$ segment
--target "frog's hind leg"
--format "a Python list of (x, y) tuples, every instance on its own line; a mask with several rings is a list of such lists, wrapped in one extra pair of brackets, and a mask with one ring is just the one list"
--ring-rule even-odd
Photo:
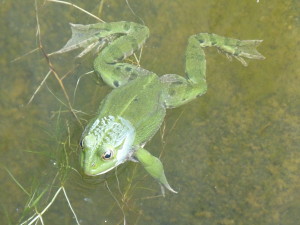
[(107, 25), (113, 30), (115, 34), (120, 34), (120, 37), (117, 38), (101, 51), (97, 57), (94, 62), (94, 69), (98, 74), (106, 83), (112, 87), (118, 87), (137, 77), (138, 76), (151, 74), (150, 72), (144, 69), (132, 64), (126, 63), (121, 63), (122, 60), (131, 55), (142, 46), (149, 35), (149, 31), (147, 27), (142, 25), (131, 22), (114, 22)]
[(188, 44), (186, 51), (186, 64), (185, 68), (186, 78), (175, 74), (166, 74), (159, 79), (165, 84), (164, 97), (165, 105), (170, 108), (179, 106), (194, 99), (195, 98), (205, 93), (207, 89), (206, 78), (206, 65), (205, 54), (202, 48), (214, 46), (221, 52), (225, 53), (229, 58), (232, 56), (239, 60), (245, 67), (247, 65), (245, 61), (242, 57), (253, 59), (265, 59), (255, 48), (263, 41), (257, 40), (239, 40), (220, 36), (215, 34), (200, 33), (189, 37)]

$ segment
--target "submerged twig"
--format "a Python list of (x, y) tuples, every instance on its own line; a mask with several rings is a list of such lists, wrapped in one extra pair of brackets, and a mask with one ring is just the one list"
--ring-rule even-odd
[(66, 192), (64, 186), (62, 189), (64, 193), (66, 199), (68, 203), (68, 205), (73, 214), (77, 224), (79, 225), (80, 224), (77, 218), (77, 216), (75, 212), (72, 207)]
[(109, 191), (111, 195), (114, 199), (121, 210), (121, 211), (123, 215), (123, 217), (124, 225), (126, 225), (126, 218), (125, 213), (119, 202), (110, 189), (106, 180), (105, 181), (105, 185), (108, 190)]
[(56, 0), (46, 0), (49, 2), (53, 2), (63, 4), (72, 6), (77, 9), (85, 13), (94, 18), (98, 20), (99, 21), (104, 22), (106, 21), (104, 21), (98, 17), (89, 12), (78, 6), (72, 3), (64, 1)]
[(94, 73), (94, 71), (90, 71), (80, 76), (77, 81), (74, 89), (73, 98), (73, 105), (75, 101), (76, 93), (79, 83), (82, 77), (83, 77), (92, 73)]
[(37, 37), (38, 47), (46, 60), (50, 70), (42, 82), (39, 86), (34, 93), (32, 97), (29, 101), (29, 103), (31, 102), (36, 94), (45, 82), (51, 73), (53, 74), (60, 86), (62, 90), (67, 101), (68, 108), (69, 108), (72, 114), (73, 114), (77, 121), (81, 126), (82, 128), (82, 124), (81, 122), (77, 116), (71, 104), (70, 100), (69, 95), (68, 95), (61, 78), (59, 76), (56, 72), (48, 56), (43, 47), (43, 46), (40, 33), (40, 27), (38, 13), (37, 1), (35, 0), (35, 6), (36, 16), (37, 28), (36, 35)]
[(26, 56), (31, 54), (39, 50), (38, 46), (37, 48), (34, 49), (16, 58), (12, 60), (11, 59), (11, 63), (15, 62)]
[(27, 104), (27, 105), (31, 103), (34, 98), (39, 91), (40, 89), (44, 84), (47, 79), (51, 73), (52, 72), (50, 69), (40, 84), (36, 89), (34, 93), (32, 95)]
[(103, 8), (103, 7), (105, 0), (101, 0), (98, 11), (98, 15), (101, 15)]

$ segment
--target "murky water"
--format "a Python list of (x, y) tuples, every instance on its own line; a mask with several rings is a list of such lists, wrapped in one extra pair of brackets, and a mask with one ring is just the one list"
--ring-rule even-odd
[[(262, 61), (250, 61), (247, 68), (235, 60), (231, 62), (214, 49), (207, 49), (207, 72), (208, 92), (200, 98), (184, 106), (169, 111), (162, 128), (146, 147), (154, 154), (161, 157), (169, 182), (179, 194), (167, 193), (165, 198), (160, 196), (160, 187), (138, 164), (130, 162), (105, 176), (82, 179), (79, 173), (78, 144), (82, 128), (69, 110), (66, 96), (53, 72), (42, 85), (31, 103), (27, 103), (49, 71), (49, 64), (39, 49), (27, 55), (40, 44), (36, 39), (36, 17), (34, 1), (0, 1), (1, 54), (0, 99), (1, 180), (0, 195), (1, 203), (0, 224), (16, 224), (26, 220), (34, 211), (34, 206), (40, 212), (46, 207), (60, 187), (64, 187), (80, 224), (123, 224), (124, 214), (128, 224), (155, 224), (160, 225), (175, 224), (232, 225), (247, 224), (293, 225), (298, 223), (300, 207), (300, 156), (299, 149), (300, 143), (299, 64), (300, 52), (299, 45), (300, 25), (299, 18), (300, 8), (299, 1), (254, 1), (178, 0), (130, 1), (133, 14), (125, 1), (74, 1), (72, 2), (107, 21), (125, 20), (145, 23), (150, 29), (151, 35), (143, 51), (141, 62), (142, 66), (159, 74), (171, 73), (184, 74), (184, 52), (189, 35), (201, 32), (210, 32), (241, 39), (264, 39), (258, 50), (267, 58)], [(70, 103), (83, 125), (93, 116), (101, 100), (110, 90), (103, 83), (97, 84), (93, 75), (83, 75), (92, 69), (93, 55), (74, 60), (75, 53), (50, 56), (51, 64), (62, 81)], [(70, 36), (69, 22), (86, 24), (98, 21), (71, 6), (48, 2), (38, 1), (38, 11), (42, 45), (45, 52), (49, 53), (61, 48)], [(51, 206), (43, 215), (44, 224), (77, 224), (61, 190)]]

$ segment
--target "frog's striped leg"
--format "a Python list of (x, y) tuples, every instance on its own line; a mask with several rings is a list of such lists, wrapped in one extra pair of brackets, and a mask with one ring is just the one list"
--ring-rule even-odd
[(146, 150), (142, 148), (139, 148), (135, 153), (134, 155), (143, 166), (148, 173), (159, 182), (162, 188), (162, 192), (164, 196), (164, 188), (166, 188), (172, 192), (174, 193), (178, 193), (176, 191), (172, 189), (167, 180), (164, 171), (163, 166), (160, 160), (156, 157), (152, 155)]
[(102, 24), (105, 29), (109, 29), (112, 33), (116, 34), (120, 34), (120, 36), (110, 43), (101, 51), (97, 57), (94, 62), (94, 69), (101, 77), (106, 83), (112, 87), (116, 87), (120, 86), (137, 77), (138, 76), (151, 74), (150, 72), (144, 69), (132, 64), (126, 63), (121, 63), (122, 60), (131, 55), (143, 45), (149, 35), (149, 31), (147, 27), (142, 25), (131, 22), (121, 21), (123, 22), (115, 22)]
[(202, 48), (215, 46), (220, 52), (225, 53), (229, 58), (232, 56), (239, 60), (245, 67), (247, 65), (243, 57), (251, 59), (265, 59), (255, 48), (263, 41), (259, 40), (239, 40), (220, 36), (215, 34), (200, 33), (189, 37), (188, 44), (186, 51), (186, 64), (185, 71), (187, 78), (174, 74), (166, 74), (159, 79), (166, 85), (164, 96), (166, 106), (170, 108), (182, 105), (205, 93), (207, 89), (206, 78), (206, 65), (205, 54)]

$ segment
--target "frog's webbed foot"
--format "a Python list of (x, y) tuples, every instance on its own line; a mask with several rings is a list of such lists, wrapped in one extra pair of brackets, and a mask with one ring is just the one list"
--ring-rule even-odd
[(74, 24), (70, 23), (72, 33), (71, 37), (63, 48), (48, 55), (60, 54), (80, 48), (84, 48), (84, 50), (76, 57), (81, 57), (93, 50), (97, 51), (98, 52), (104, 47), (106, 43), (110, 42), (116, 38), (116, 35), (111, 34), (109, 31), (102, 29), (103, 23), (85, 25), (79, 24)]
[(208, 47), (215, 46), (219, 51), (223, 53), (230, 59), (233, 57), (240, 61), (244, 66), (248, 66), (244, 58), (255, 59), (265, 59), (265, 57), (256, 50), (257, 46), (263, 41), (261, 40), (241, 40), (230, 38), (225, 37), (214, 34), (202, 33), (197, 34), (193, 37), (196, 38), (199, 42), (201, 47)]
[(164, 188), (166, 188), (170, 191), (174, 193), (178, 193), (173, 189), (172, 189), (167, 180), (164, 171), (163, 166), (160, 160), (156, 157), (152, 155), (146, 150), (142, 148), (140, 148), (135, 152), (135, 156), (138, 160), (143, 166), (148, 173), (159, 182), (161, 186), (162, 193), (164, 196)]
[(232, 56), (242, 63), (245, 67), (246, 66), (248, 65), (244, 58), (254, 59), (258, 59), (261, 60), (266, 58), (256, 50), (257, 46), (264, 40), (241, 40), (231, 39), (233, 40), (237, 43), (230, 46), (226, 46), (223, 50), (221, 45), (221, 47), (219, 47), (220, 51), (225, 53), (228, 58), (232, 58), (230, 57)]

